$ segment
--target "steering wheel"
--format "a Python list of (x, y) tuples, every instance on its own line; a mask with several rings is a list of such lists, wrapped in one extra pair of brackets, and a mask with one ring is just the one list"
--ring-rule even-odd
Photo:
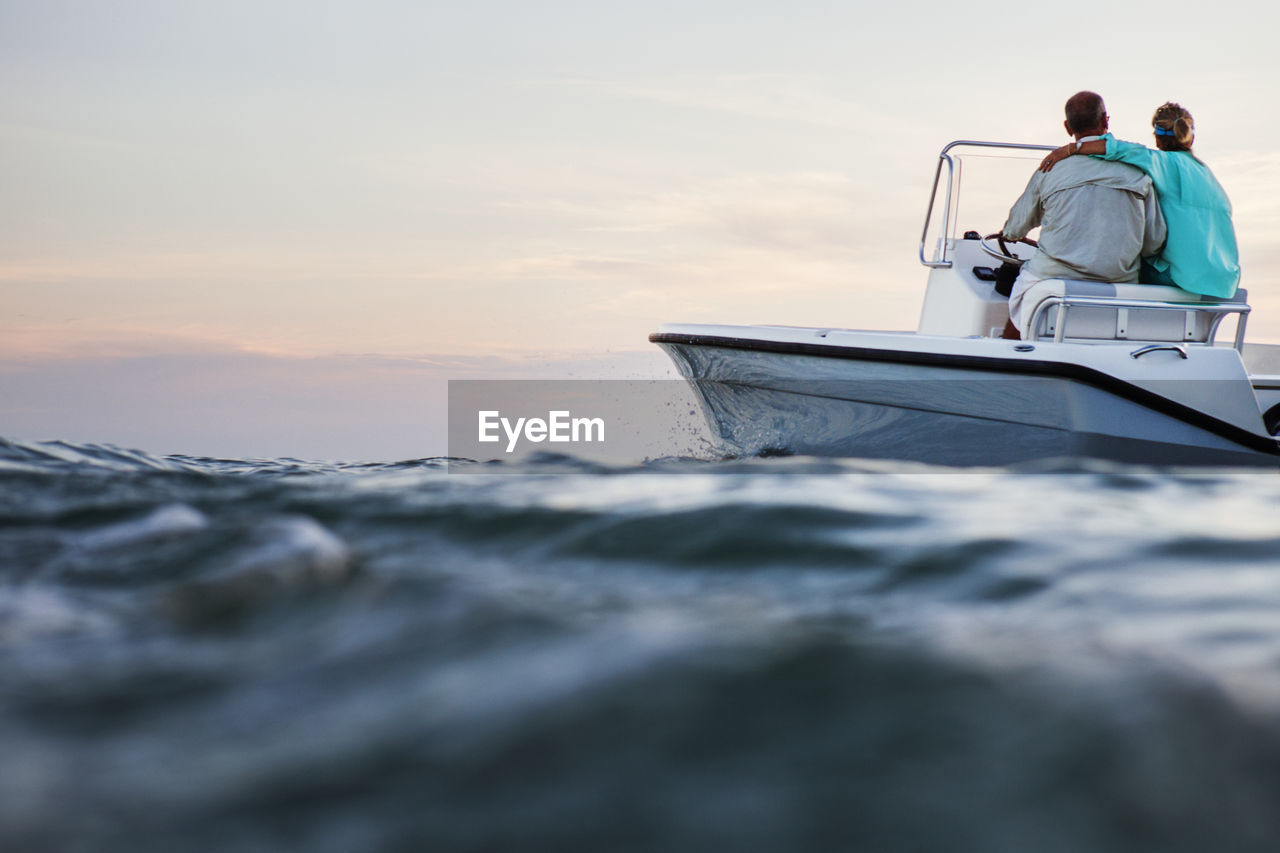
[[(980, 246), (986, 253), (1003, 262), (1013, 263), (1019, 265), (1023, 264), (1026, 260), (1015, 255), (1009, 250), (1001, 232), (997, 232), (980, 238)], [(1037, 242), (1029, 238), (1023, 238), (1018, 240), (1009, 242), (1022, 243), (1034, 248), (1039, 246)], [(987, 241), (996, 239), (999, 246), (998, 250), (990, 245)]]

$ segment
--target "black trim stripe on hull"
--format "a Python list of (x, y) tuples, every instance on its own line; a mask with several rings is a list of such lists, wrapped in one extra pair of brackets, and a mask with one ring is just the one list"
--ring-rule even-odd
[(876, 361), (1057, 377), (1081, 381), (1261, 453), (1280, 457), (1280, 443), (1182, 404), (1089, 367), (1061, 362), (879, 349), (863, 347), (777, 341), (695, 334), (653, 333), (647, 338), (653, 343), (805, 355), (859, 361)]

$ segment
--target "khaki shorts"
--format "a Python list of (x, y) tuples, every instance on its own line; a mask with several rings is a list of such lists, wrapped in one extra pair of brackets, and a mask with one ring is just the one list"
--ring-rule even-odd
[(1030, 274), (1024, 264), (1013, 285), (1009, 299), (1009, 308), (1010, 318), (1023, 338), (1026, 339), (1028, 331), (1027, 324), (1030, 320), (1030, 313), (1023, 317), (1023, 295), (1032, 287), (1046, 279)]

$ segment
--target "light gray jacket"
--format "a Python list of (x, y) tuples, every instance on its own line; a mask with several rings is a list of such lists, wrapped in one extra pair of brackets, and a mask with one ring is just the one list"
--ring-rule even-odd
[(1039, 248), (1025, 266), (1027, 272), (1039, 278), (1071, 278), (1120, 283), (1137, 282), (1141, 259), (1158, 253), (1166, 238), (1165, 222), (1150, 178), (1133, 166), (1077, 155), (1058, 162), (1050, 172), (1036, 171), (1021, 197), (1016, 201), (1002, 230), (1006, 239), (1021, 239), (1035, 226), (1040, 226)]

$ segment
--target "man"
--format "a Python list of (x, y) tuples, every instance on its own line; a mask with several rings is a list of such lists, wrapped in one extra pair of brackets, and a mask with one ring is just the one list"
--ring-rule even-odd
[[(1013, 208), (1002, 230), (1005, 240), (1021, 240), (1036, 226), (1041, 226), (1038, 249), (1030, 260), (1023, 265), (1011, 291), (1009, 303), (1011, 326), (1006, 328), (1006, 337), (1012, 337), (1013, 326), (1025, 338), (1031, 311), (1023, 311), (1023, 294), (1036, 283), (1049, 278), (1080, 279), (1116, 283), (1137, 283), (1141, 259), (1158, 253), (1166, 238), (1166, 226), (1150, 178), (1133, 166), (1089, 157), (1069, 157), (1047, 172), (1037, 170)], [(1064, 127), (1079, 145), (1108, 133), (1109, 121), (1102, 98), (1093, 92), (1079, 92), (1066, 102)]]

